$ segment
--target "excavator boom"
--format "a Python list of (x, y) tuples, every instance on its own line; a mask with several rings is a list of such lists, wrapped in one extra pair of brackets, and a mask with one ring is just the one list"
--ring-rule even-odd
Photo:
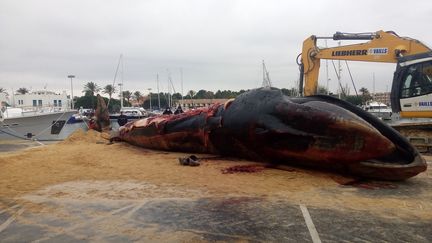
[(317, 37), (313, 35), (304, 41), (301, 56), (303, 68), (304, 82), (304, 95), (308, 96), (316, 94), (318, 83), (318, 77), (321, 59), (343, 60), (373, 62), (397, 63), (399, 57), (422, 53), (431, 52), (432, 50), (421, 42), (417, 40), (405, 37), (401, 37), (391, 31), (387, 32), (381, 30), (374, 33), (366, 34), (346, 34), (338, 32), (330, 39), (337, 40), (371, 40), (363, 43), (327, 48), (321, 48), (317, 47), (317, 39), (323, 39), (329, 37)]

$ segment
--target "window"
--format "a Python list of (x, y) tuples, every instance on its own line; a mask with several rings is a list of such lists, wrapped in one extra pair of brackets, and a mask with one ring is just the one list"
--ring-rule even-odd
[(38, 100), (38, 106), (42, 106), (42, 100)]
[(54, 102), (54, 107), (57, 107), (57, 100), (54, 100), (53, 104)]
[(58, 106), (61, 107), (62, 107), (62, 100), (58, 100)]
[(405, 98), (418, 96), (427, 94), (432, 92), (432, 62), (426, 62), (424, 63), (414, 64), (407, 69), (405, 74), (403, 77), (403, 85), (401, 91), (401, 98)]
[(33, 100), (33, 106), (36, 107), (37, 105), (37, 100)]

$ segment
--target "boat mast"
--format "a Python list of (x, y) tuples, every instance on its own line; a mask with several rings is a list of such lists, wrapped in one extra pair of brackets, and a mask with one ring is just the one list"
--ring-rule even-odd
[(375, 74), (373, 71), (373, 91), (372, 96), (375, 101)]
[(180, 68), (181, 78), (181, 89), (182, 103), (182, 107), (184, 103), (183, 101), (184, 97), (183, 99), (183, 73), (182, 68)]
[(170, 107), (171, 107), (171, 96), (170, 98), (171, 93), (170, 78), (170, 74), (168, 70), (168, 83), (167, 81), (168, 87), (168, 91), (167, 89), (168, 93), (168, 99), (167, 106)]
[(158, 106), (159, 110), (161, 110), (160, 99), (159, 83), (159, 77), (157, 73), (157, 85), (158, 99)]
[[(341, 82), (341, 71), (342, 71), (341, 67), (340, 60), (338, 60), (338, 69), (336, 74), (337, 76), (339, 88), (338, 86), (338, 98), (341, 99), (341, 93), (343, 92)], [(339, 41), (338, 44), (338, 46), (341, 46), (341, 41)]]
[(120, 88), (121, 98), (121, 110), (123, 107), (123, 93), (122, 89), (124, 82), (124, 75), (123, 77), (124, 70), (124, 66), (123, 57), (121, 53), (120, 58), (122, 66), (121, 75), (121, 84)]

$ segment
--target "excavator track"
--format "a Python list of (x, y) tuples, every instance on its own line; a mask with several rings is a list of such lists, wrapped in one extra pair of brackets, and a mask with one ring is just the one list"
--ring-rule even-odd
[(432, 122), (424, 122), (420, 123), (410, 123), (396, 124), (391, 126), (408, 139), (410, 143), (416, 147), (421, 153), (432, 153)]

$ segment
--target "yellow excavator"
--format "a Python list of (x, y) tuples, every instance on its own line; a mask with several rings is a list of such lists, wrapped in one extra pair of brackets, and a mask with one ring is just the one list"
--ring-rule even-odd
[[(312, 35), (303, 42), (300, 65), (300, 91), (306, 96), (317, 94), (318, 80), (321, 59), (392, 63), (397, 64), (392, 83), (391, 98), (391, 105), (393, 113), (399, 113), (400, 117), (405, 118), (432, 118), (432, 50), (426, 45), (415, 39), (400, 36), (392, 31), (380, 31), (369, 33), (345, 33), (337, 32), (331, 37), (319, 37)], [(426, 122), (424, 123), (404, 123), (392, 126), (397, 130), (404, 135), (415, 145), (422, 151), (426, 150), (432, 152), (432, 122)], [(320, 48), (316, 45), (318, 39), (346, 40), (367, 41), (363, 43), (327, 48)]]

